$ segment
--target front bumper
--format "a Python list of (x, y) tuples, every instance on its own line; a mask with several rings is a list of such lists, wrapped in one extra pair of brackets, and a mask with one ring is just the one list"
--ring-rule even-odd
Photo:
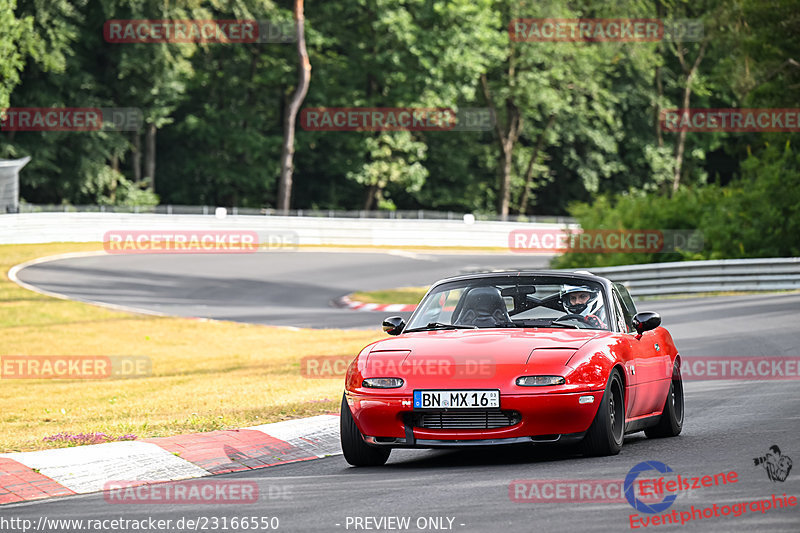
[(377, 446), (382, 446), (400, 448), (442, 448), (480, 446), (511, 445), (516, 444), (543, 444), (550, 443), (569, 444), (576, 443), (583, 439), (585, 432), (562, 435), (551, 435), (490, 439), (447, 440), (433, 439), (417, 439), (412, 436), (400, 438), (378, 438), (366, 435), (364, 439), (367, 443)]
[[(413, 411), (411, 396), (388, 396), (347, 393), (347, 400), (357, 426), (362, 434), (369, 437), (367, 441), (377, 445), (427, 447), (504, 444), (516, 444), (524, 442), (563, 442), (579, 438), (587, 431), (594, 419), (603, 394), (603, 390), (578, 392), (501, 395), (500, 409), (517, 411), (520, 415), (520, 421), (514, 425), (489, 429), (433, 429), (413, 427)], [(593, 403), (579, 403), (579, 397), (593, 396)]]

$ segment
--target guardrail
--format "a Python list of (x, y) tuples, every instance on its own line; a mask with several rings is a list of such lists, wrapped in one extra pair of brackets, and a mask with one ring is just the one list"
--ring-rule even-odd
[(327, 218), (291, 216), (218, 216), (77, 212), (0, 214), (0, 244), (15, 244), (61, 242), (102, 242), (107, 231), (150, 231), (165, 232), (185, 230), (200, 231), (255, 231), (265, 237), (278, 236), (287, 245), (447, 247), (467, 247), (508, 249), (508, 238), (511, 231), (522, 227), (558, 230), (565, 226), (560, 224), (506, 222), (465, 219), (448, 220), (414, 219)]
[[(281, 216), (325, 218), (393, 219), (414, 220), (463, 220), (465, 216), (478, 221), (498, 221), (557, 224), (575, 224), (576, 220), (572, 217), (541, 215), (510, 215), (503, 217), (493, 214), (471, 213), (467, 214), (449, 211), (409, 210), (328, 210), (310, 209), (280, 210), (269, 208), (256, 208), (226, 207), (227, 214), (234, 216)], [(161, 205), (155, 206), (124, 206), (33, 204), (24, 203), (19, 205), (17, 213), (68, 213), (72, 212), (95, 213), (117, 213), (214, 216), (217, 208), (212, 206)]]
[[(800, 290), (800, 258), (766, 258), (696, 261), (643, 264), (583, 269), (561, 269), (565, 271), (587, 270), (592, 273), (622, 284), (627, 287), (633, 296), (640, 297), (729, 291), (746, 292), (792, 290)], [(462, 268), (463, 274), (488, 271), (492, 269), (481, 267)], [(525, 270), (523, 268), (509, 270)]]
[[(521, 226), (519, 222), (412, 219), (332, 218), (289, 216), (226, 216), (222, 218), (202, 215), (50, 212), (0, 215), (0, 244), (64, 242), (102, 242), (106, 231), (133, 230), (251, 230), (292, 236), (290, 244), (319, 245), (469, 247), (485, 247), (508, 248), (508, 232)], [(625, 284), (634, 296), (654, 296), (710, 292), (800, 290), (800, 258), (760, 258), (754, 259), (702, 261), (632, 265), (590, 269), (594, 273)], [(525, 227), (564, 228), (563, 224), (529, 223)]]
[(800, 258), (765, 258), (675, 262), (596, 268), (589, 269), (593, 273), (624, 284), (633, 296), (654, 296), (714, 292), (735, 291), (739, 292), (789, 290), (800, 290)]

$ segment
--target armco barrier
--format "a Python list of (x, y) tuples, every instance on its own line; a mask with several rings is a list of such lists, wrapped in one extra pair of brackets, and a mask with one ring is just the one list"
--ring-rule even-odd
[[(468, 224), (464, 220), (339, 218), (292, 216), (268, 216), (242, 215), (217, 218), (213, 216), (84, 212), (0, 214), (0, 244), (14, 244), (60, 242), (101, 242), (106, 232), (114, 230), (250, 230), (279, 233), (293, 232), (299, 245), (412, 246), (453, 247), (492, 247), (508, 250), (508, 232), (521, 228), (560, 229), (564, 224), (476, 221)], [(591, 269), (595, 273), (625, 284), (634, 296), (648, 296), (727, 291), (764, 291), (800, 289), (800, 258), (767, 258), (755, 259), (678, 262), (597, 268)]]
[(624, 284), (634, 296), (651, 296), (729, 291), (759, 291), (796, 290), (800, 289), (800, 258), (760, 258), (756, 259), (741, 259), (663, 263), (596, 268), (589, 269), (594, 273)]
[[(621, 283), (627, 287), (633, 296), (654, 296), (728, 291), (747, 292), (789, 290), (800, 290), (800, 258), (760, 258), (758, 259), (739, 259), (643, 264), (596, 268), (588, 268), (590, 272)], [(463, 274), (489, 270), (481, 267), (470, 267), (462, 270)], [(566, 269), (571, 271), (588, 269)]]
[(45, 212), (0, 215), (0, 244), (46, 243), (51, 242), (101, 242), (107, 231), (118, 230), (140, 231), (219, 230), (251, 230), (263, 233), (291, 233), (297, 237), (297, 244), (308, 245), (475, 247), (494, 247), (508, 250), (508, 232), (520, 228), (563, 229), (563, 224), (530, 223), (491, 221), (475, 221), (469, 224), (463, 220), (335, 218), (316, 217), (231, 215), (220, 218), (213, 216), (84, 212)]
[[(479, 221), (506, 221), (523, 223), (576, 224), (576, 219), (566, 216), (542, 215), (509, 215), (505, 217), (495, 214), (482, 213), (468, 214), (446, 211), (414, 210), (334, 210), (304, 209), (282, 210), (270, 208), (254, 208), (233, 207), (224, 209), (231, 215), (313, 217), (318, 218), (400, 219), (433, 220), (462, 220), (465, 215)], [(77, 212), (188, 215), (197, 215), (214, 216), (218, 208), (206, 205), (180, 205), (166, 204), (154, 206), (59, 205), (53, 204), (34, 204), (22, 203), (16, 213), (33, 213), (56, 212), (60, 213)]]

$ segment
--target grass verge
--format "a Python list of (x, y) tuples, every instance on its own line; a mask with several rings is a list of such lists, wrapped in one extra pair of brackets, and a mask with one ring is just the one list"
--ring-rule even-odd
[(427, 291), (428, 287), (404, 287), (395, 289), (359, 292), (352, 293), (349, 297), (353, 300), (366, 303), (389, 304), (418, 304)]
[(102, 250), (102, 244), (61, 243), (28, 245), (0, 245), (0, 355), (144, 355), (152, 360), (152, 376), (133, 379), (83, 380), (38, 380), (0, 379), (0, 452), (25, 451), (65, 445), (42, 440), (57, 434), (73, 435), (103, 433), (113, 438), (131, 434), (141, 438), (235, 428), (338, 411), (343, 385), (342, 379), (305, 379), (300, 372), (300, 358), (311, 355), (356, 355), (363, 346), (384, 336), (380, 331), (298, 330), (225, 322), (155, 317), (114, 311), (87, 304), (53, 298), (25, 290), (8, 280), (7, 273), (12, 266), (35, 258), (69, 252)]

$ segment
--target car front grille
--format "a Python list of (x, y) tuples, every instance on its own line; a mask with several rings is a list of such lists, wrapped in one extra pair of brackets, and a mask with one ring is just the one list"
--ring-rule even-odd
[(420, 413), (415, 416), (414, 423), (415, 427), (429, 429), (491, 429), (511, 426), (520, 422), (521, 418), (519, 413), (514, 411), (486, 410), (488, 411), (440, 412)]

